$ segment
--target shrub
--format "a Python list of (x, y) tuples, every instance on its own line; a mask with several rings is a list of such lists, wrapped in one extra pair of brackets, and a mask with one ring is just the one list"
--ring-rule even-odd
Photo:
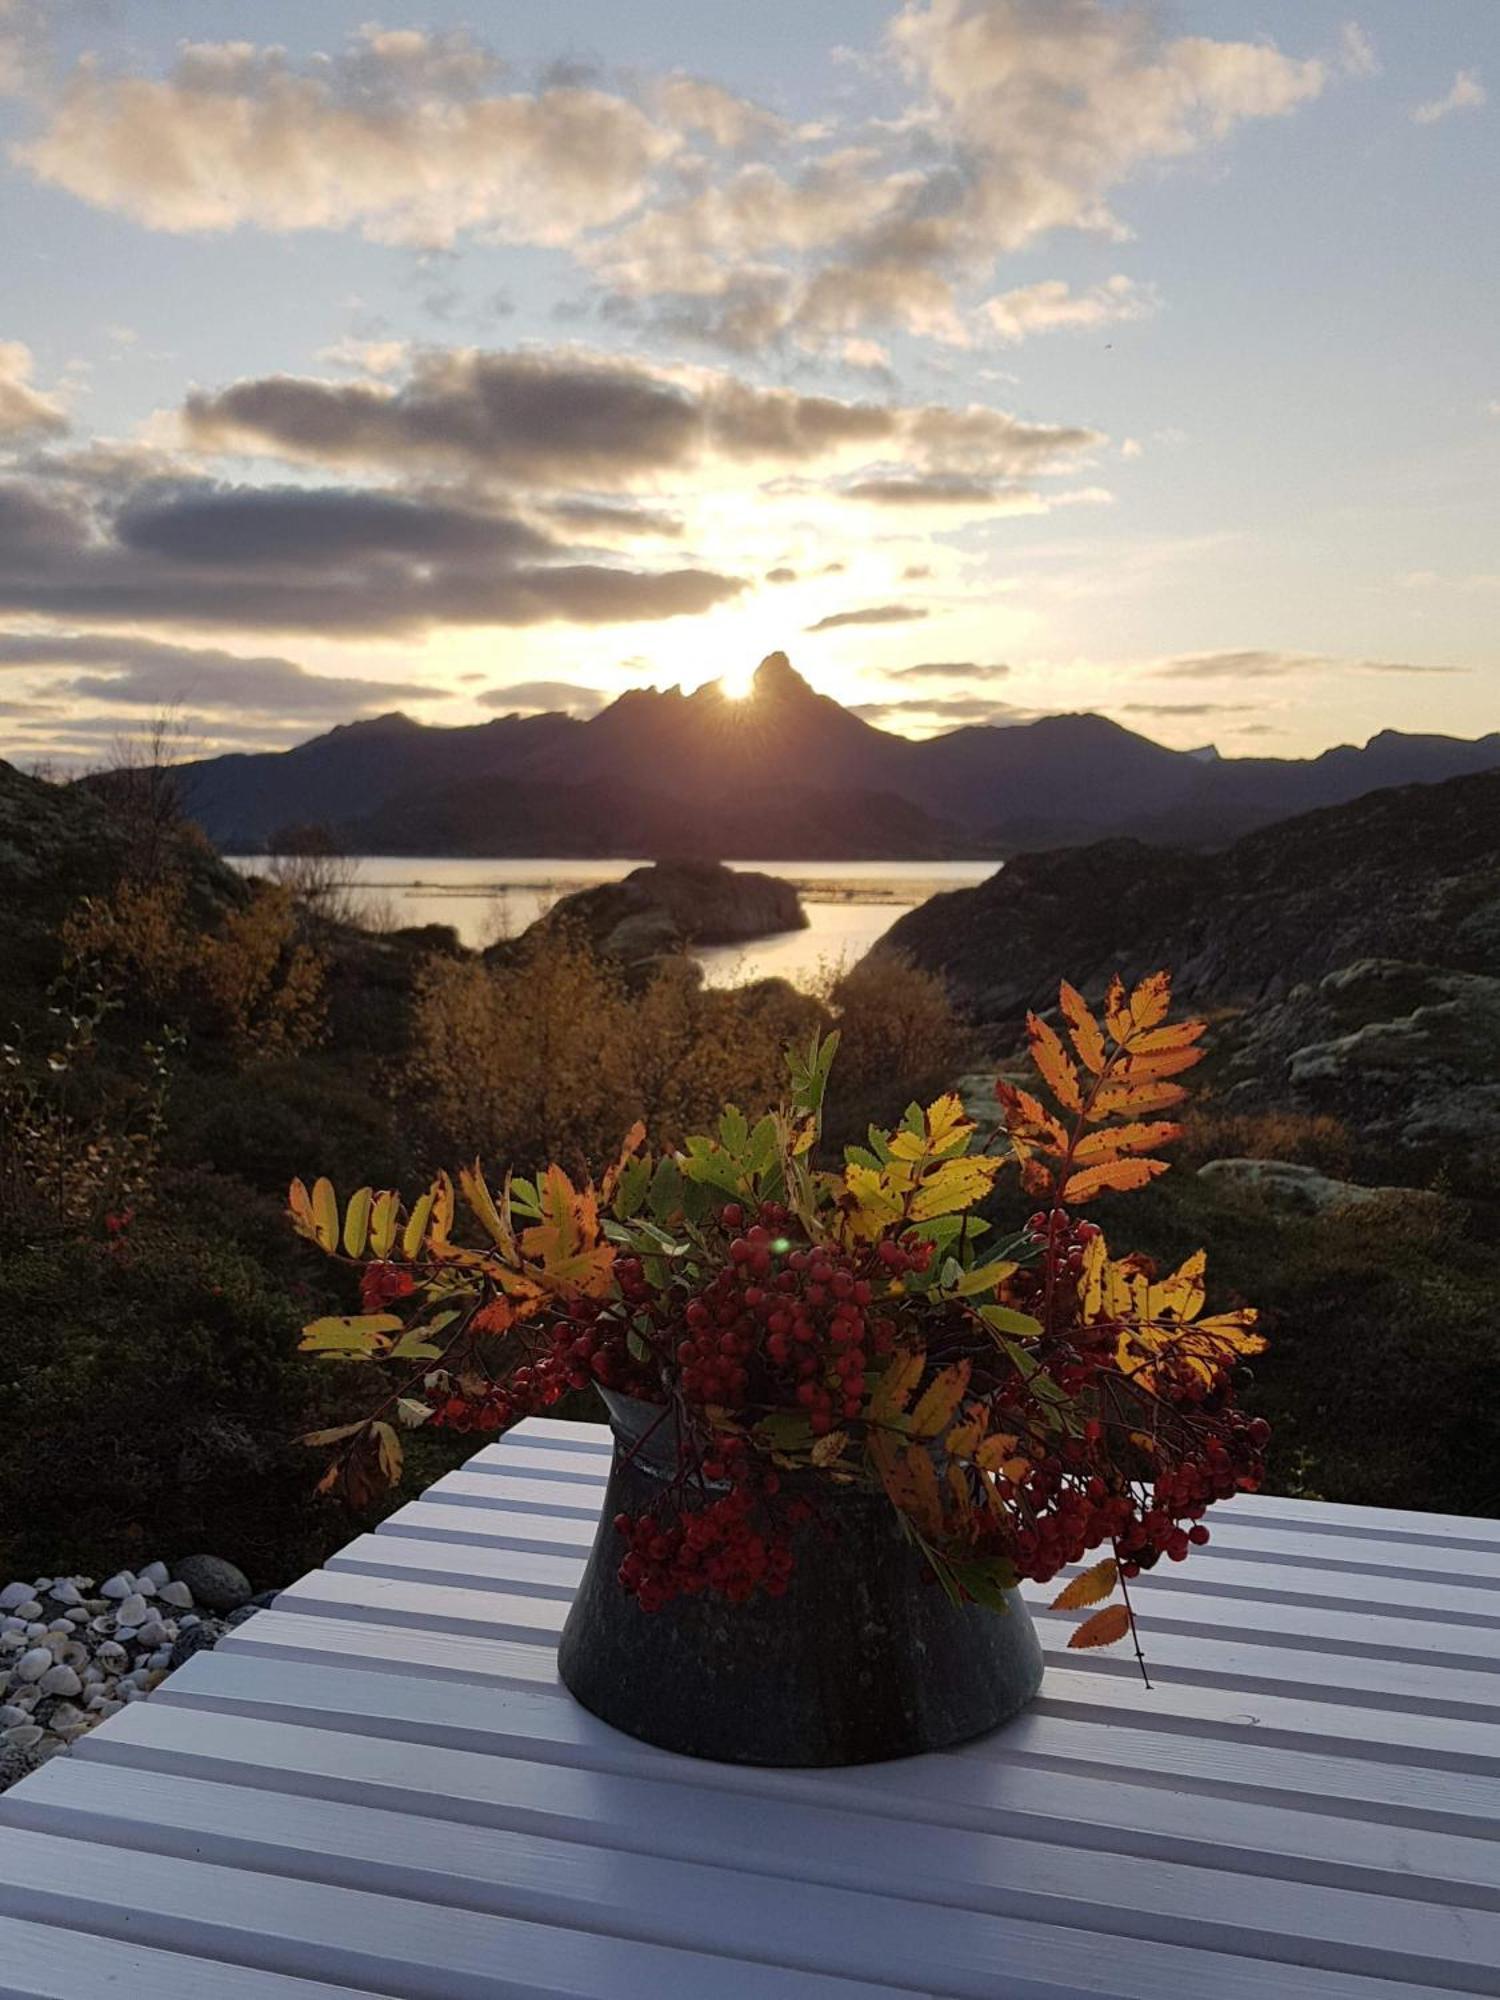
[(0, 1563), (7, 1574), (107, 1569), (133, 1557), (173, 1559), (203, 1548), (236, 1560), (257, 1580), (275, 1584), (306, 1565), (345, 1531), (336, 1515), (312, 1509), (308, 1456), (292, 1440), (328, 1407), (327, 1387), (290, 1353), (296, 1327), (307, 1306), (267, 1280), (256, 1260), (194, 1233), (181, 1221), (145, 1223), (109, 1244), (74, 1241), (25, 1248), (0, 1258), (0, 1286), (7, 1303), (6, 1349), (0, 1373)]
[(840, 1137), (857, 1137), (870, 1122), (882, 1123), (900, 1112), (908, 1102), (949, 1087), (977, 1059), (973, 1034), (955, 1015), (944, 981), (895, 955), (865, 960), (832, 978), (825, 995), (841, 1035), (829, 1114), (830, 1131)]

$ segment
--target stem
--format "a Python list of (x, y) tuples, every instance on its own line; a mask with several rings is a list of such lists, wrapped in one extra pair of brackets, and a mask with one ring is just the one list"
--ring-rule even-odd
[(1138, 1628), (1128, 1585), (1120, 1558), (1117, 1544), (1112, 1543), (1123, 1601), (1128, 1615), (1133, 1646), (1144, 1684), (1148, 1691), (1152, 1690), (1146, 1659), (1141, 1646)]

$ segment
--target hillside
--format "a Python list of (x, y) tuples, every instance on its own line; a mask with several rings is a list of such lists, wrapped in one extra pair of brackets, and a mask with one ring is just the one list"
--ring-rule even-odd
[(1234, 1004), (1274, 998), (1358, 959), (1399, 959), (1500, 976), (1500, 776), (1500, 771), (1376, 793), (1269, 827), (1213, 854), (1154, 847), (1127, 838), (1053, 852), (1018, 855), (986, 883), (938, 896), (900, 919), (877, 948), (943, 974), (971, 1017), (992, 1022), (1014, 1020), (1028, 1007), (1047, 1004), (1060, 966), (1084, 989), (1097, 989), (1116, 967), (1128, 978), (1165, 963), (1174, 966), (1180, 992), (1200, 1003)]
[(1154, 844), (1217, 845), (1257, 826), (1384, 787), (1500, 767), (1500, 733), (1478, 741), (1383, 732), (1362, 749), (1344, 746), (1309, 760), (1221, 759), (1168, 749), (1095, 714), (1057, 715), (1010, 727), (971, 726), (919, 743), (877, 728), (810, 687), (780, 653), (761, 663), (749, 698), (732, 701), (715, 682), (693, 691), (632, 690), (585, 723), (559, 715), (506, 717), (470, 727), (430, 728), (397, 714), (343, 726), (287, 752), (226, 755), (182, 767), (185, 806), (226, 850), (257, 851), (292, 824), (328, 825), (352, 851), (479, 855), (693, 854), (715, 857), (925, 858), (1018, 852), (1126, 834)]

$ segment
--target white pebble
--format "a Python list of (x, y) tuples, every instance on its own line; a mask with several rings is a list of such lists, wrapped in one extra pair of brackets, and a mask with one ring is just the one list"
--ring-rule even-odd
[(49, 1725), (52, 1733), (65, 1741), (71, 1741), (91, 1727), (94, 1719), (69, 1703), (63, 1703), (53, 1712)]
[(40, 1763), (45, 1763), (66, 1752), (68, 1745), (58, 1737), (49, 1735), (36, 1747), (35, 1754)]
[(16, 1606), (16, 1615), (25, 1620), (31, 1622), (41, 1620), (43, 1613), (42, 1603), (33, 1596), (25, 1600)]
[(178, 1621), (180, 1631), (185, 1631), (194, 1627), (202, 1622), (199, 1616), (194, 1612), (185, 1616)]
[(14, 1613), (20, 1605), (28, 1603), (32, 1597), (32, 1588), (24, 1582), (11, 1582), (0, 1591), (0, 1612)]
[(23, 1682), (37, 1682), (53, 1665), (52, 1654), (44, 1647), (35, 1647), (22, 1655), (15, 1668), (16, 1673)]
[(25, 1724), (28, 1711), (12, 1703), (0, 1704), (0, 1729)]
[(27, 1636), (23, 1628), (0, 1634), (0, 1651), (13, 1652), (25, 1650), (27, 1641)]
[(125, 1648), (115, 1640), (107, 1640), (97, 1648), (96, 1658), (99, 1665), (108, 1671), (116, 1673), (129, 1665), (129, 1657)]
[(32, 1749), (42, 1741), (44, 1732), (40, 1725), (33, 1723), (26, 1723), (8, 1728), (3, 1733), (3, 1739), (8, 1747), (19, 1749)]
[(99, 1594), (106, 1599), (121, 1600), (129, 1598), (135, 1592), (135, 1581), (130, 1572), (122, 1571), (108, 1579), (99, 1586)]
[(54, 1602), (66, 1608), (80, 1605), (82, 1600), (78, 1588), (67, 1577), (54, 1581), (49, 1594)]
[(39, 1685), (43, 1695), (74, 1696), (80, 1692), (82, 1684), (77, 1671), (70, 1665), (59, 1663), (52, 1666), (42, 1675)]
[(36, 1639), (44, 1638), (50, 1629), (47, 1624), (38, 1620), (30, 1620), (24, 1628), (28, 1637)]
[(75, 1627), (86, 1626), (89, 1622), (90, 1614), (86, 1606), (80, 1605), (69, 1609), (65, 1615), (69, 1623)]
[(145, 1650), (153, 1650), (164, 1642), (166, 1635), (166, 1629), (161, 1620), (154, 1617), (139, 1626), (134, 1635), (136, 1644)]
[(171, 1645), (163, 1645), (150, 1655), (147, 1663), (152, 1670), (165, 1670), (170, 1666), (172, 1650)]
[(39, 1595), (48, 1592), (51, 1588), (53, 1581), (52, 1577), (45, 1576), (34, 1579), (33, 1586), (34, 1592)]
[(158, 1595), (163, 1602), (184, 1610), (191, 1610), (194, 1601), (189, 1586), (179, 1581), (173, 1580), (159, 1584)]
[(157, 1594), (157, 1584), (150, 1578), (143, 1574), (137, 1581), (137, 1594), (149, 1599), (155, 1598)]
[(138, 1593), (132, 1593), (120, 1602), (116, 1615), (117, 1626), (131, 1628), (139, 1626), (147, 1620), (148, 1612), (145, 1598)]
[(157, 1560), (145, 1566), (137, 1575), (137, 1586), (142, 1589), (148, 1580), (158, 1592), (168, 1582), (170, 1573), (165, 1563)]

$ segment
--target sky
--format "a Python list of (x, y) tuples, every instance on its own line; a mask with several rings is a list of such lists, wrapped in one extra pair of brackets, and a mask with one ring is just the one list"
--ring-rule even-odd
[(273, 748), (390, 708), (448, 725), (555, 707), (586, 715), (631, 686), (745, 682), (760, 656), (781, 648), (815, 687), (908, 735), (1091, 708), (1174, 747), (1300, 757), (1389, 728), (1473, 736), (1500, 728), (1500, 7), (1495, 0), (1177, 0), (829, 0), (705, 6), (701, 0), (551, 0), (547, 8), (446, 3), (371, 17), (372, 0), (0, 0), (0, 754), (24, 765), (94, 765), (165, 710), (194, 750)]

